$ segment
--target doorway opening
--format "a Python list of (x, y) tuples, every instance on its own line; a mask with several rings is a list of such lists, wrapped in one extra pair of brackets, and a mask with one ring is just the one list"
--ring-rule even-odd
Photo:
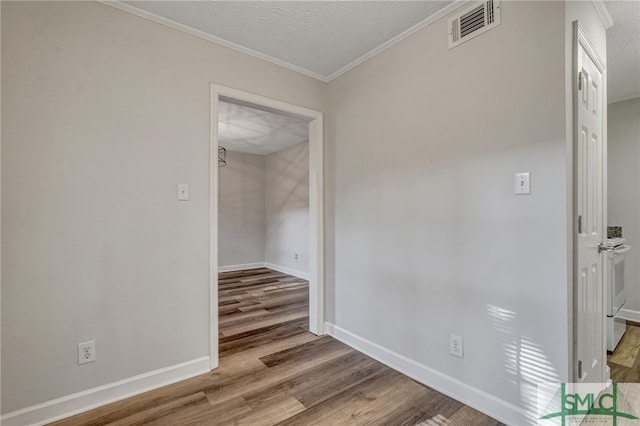
[[(219, 322), (218, 275), (223, 257), (223, 271), (252, 266), (266, 268), (257, 273), (270, 274), (269, 270), (275, 270), (297, 278), (308, 279), (308, 307), (309, 331), (317, 335), (324, 334), (324, 249), (323, 226), (323, 117), (320, 112), (261, 96), (218, 85), (211, 84), (210, 197), (210, 345), (211, 369), (219, 365)], [(250, 163), (262, 170), (277, 170), (284, 165), (290, 167), (286, 174), (265, 175), (264, 183), (253, 178), (254, 190), (259, 191), (259, 185), (268, 185), (270, 181), (289, 180), (288, 193), (285, 185), (272, 185), (276, 200), (265, 207), (265, 224), (272, 219), (267, 235), (263, 235), (264, 261), (260, 261), (260, 253), (253, 253), (256, 262), (239, 260), (228, 249), (223, 256), (220, 249), (221, 238), (229, 239), (228, 230), (220, 231), (220, 167), (228, 167), (233, 158)], [(257, 131), (249, 126), (239, 131), (238, 137), (228, 136), (234, 132), (221, 128), (229, 124), (220, 118), (233, 116), (253, 117), (255, 126), (277, 130), (277, 120), (283, 126), (288, 127), (289, 144), (265, 146), (256, 139), (251, 143), (246, 136)], [(300, 204), (301, 200), (306, 201), (308, 209), (301, 209), (285, 221), (279, 220), (277, 211), (284, 205)], [(301, 128), (306, 130), (306, 141), (294, 143), (296, 133), (300, 137)], [(300, 191), (302, 187), (300, 183), (308, 174), (308, 185), (303, 186), (307, 192), (308, 202)], [(226, 143), (234, 146), (233, 151), (220, 143), (222, 129), (226, 136)], [(263, 161), (255, 155), (268, 155)], [(249, 250), (241, 248), (237, 251), (246, 254)], [(291, 285), (297, 285), (294, 280), (289, 280)], [(286, 278), (283, 287), (289, 285)]]

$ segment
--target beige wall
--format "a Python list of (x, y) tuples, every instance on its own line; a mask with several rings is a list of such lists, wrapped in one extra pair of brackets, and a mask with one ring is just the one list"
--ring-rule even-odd
[[(219, 266), (225, 267), (255, 263), (267, 263), (303, 274), (309, 273), (309, 152), (308, 143), (307, 142), (264, 156), (227, 151), (227, 165), (220, 169), (219, 198)], [(298, 260), (294, 259), (294, 253), (298, 253)]]
[[(538, 380), (567, 380), (568, 372), (567, 212), (564, 65), (564, 2), (502, 2), (502, 25), (452, 50), (447, 50), (445, 18), (438, 21), (329, 83), (327, 109), (328, 163), (334, 165), (328, 185), (329, 258), (335, 263), (329, 266), (328, 318), (340, 328), (410, 359), (428, 371), (442, 373), (519, 408), (520, 415), (535, 414), (535, 385)], [(514, 196), (514, 173), (531, 172), (532, 195)], [(449, 333), (464, 337), (464, 360), (448, 355)]]
[[(266, 262), (282, 267), (288, 268), (304, 274), (309, 272), (309, 143), (305, 142), (266, 156)], [(294, 253), (298, 253), (298, 260), (294, 259)]]
[[(214, 82), (322, 111), (326, 84), (95, 2), (2, 2), (2, 285), (2, 411), (7, 412), (209, 354), (209, 101), (209, 83)], [(97, 363), (76, 366), (76, 343), (89, 339), (97, 340)], [(190, 183), (191, 200), (177, 202), (177, 183)]]
[(625, 282), (627, 293), (627, 299), (624, 309), (635, 311), (640, 315), (640, 98), (633, 99), (608, 105), (608, 225), (623, 226), (623, 236), (633, 248), (625, 256)]
[[(450, 51), (446, 45), (446, 19), (439, 20), (326, 85), (296, 73), (93, 2), (2, 2), (2, 255), (2, 412), (6, 412), (170, 365), (208, 355), (208, 230), (209, 82), (214, 82), (318, 110), (325, 110), (327, 317), (331, 322), (438, 375), (452, 376), (463, 389), (475, 388), (497, 404), (507, 403), (530, 415), (537, 380), (567, 380), (568, 374), (570, 317), (567, 189), (570, 131), (570, 46), (566, 24), (581, 15), (586, 25), (596, 27), (591, 2), (502, 2), (502, 25)], [(98, 342), (98, 363), (76, 366), (76, 343), (91, 338)], [(532, 195), (513, 195), (513, 174), (522, 171), (532, 172)], [(465, 340), (465, 359), (448, 356), (448, 333), (460, 334)], [(177, 183), (191, 184), (191, 201), (176, 202)]]
[(265, 156), (237, 152), (227, 151), (227, 165), (219, 168), (218, 247), (219, 266), (224, 267), (265, 262), (265, 231), (266, 227), (265, 194), (266, 190), (265, 177)]

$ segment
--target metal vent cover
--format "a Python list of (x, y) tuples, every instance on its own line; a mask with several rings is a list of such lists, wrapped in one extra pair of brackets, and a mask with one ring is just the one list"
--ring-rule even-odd
[(475, 37), (499, 25), (500, 23), (500, 0), (489, 0), (484, 2), (475, 4), (462, 10), (448, 20), (448, 47), (450, 49)]

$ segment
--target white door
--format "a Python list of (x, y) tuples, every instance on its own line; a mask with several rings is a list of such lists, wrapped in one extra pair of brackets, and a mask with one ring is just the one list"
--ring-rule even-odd
[(602, 113), (603, 77), (602, 69), (596, 65), (597, 58), (592, 58), (582, 43), (577, 42), (577, 100), (574, 111), (577, 115), (574, 153), (575, 159), (575, 208), (577, 216), (577, 225), (575, 247), (577, 256), (576, 295), (576, 366), (575, 377), (577, 382), (600, 383), (604, 381), (606, 359), (604, 343), (604, 301), (603, 270), (604, 254), (600, 254), (599, 245), (604, 242), (603, 167), (604, 156), (602, 139), (603, 117)]

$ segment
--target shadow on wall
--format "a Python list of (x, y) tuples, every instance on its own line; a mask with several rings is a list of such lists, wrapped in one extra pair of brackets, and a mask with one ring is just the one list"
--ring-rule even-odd
[(228, 151), (227, 158), (227, 166), (219, 169), (219, 265), (223, 267), (262, 263), (288, 268), (304, 273), (308, 273), (309, 233), (309, 144), (305, 142), (265, 156)]
[(292, 148), (287, 152), (277, 153), (267, 156), (267, 173), (266, 180), (269, 184), (267, 188), (268, 196), (267, 203), (273, 211), (281, 212), (298, 209), (304, 209), (308, 210), (309, 198), (309, 169), (308, 164), (309, 160), (308, 143), (303, 143)]
[(488, 304), (485, 308), (494, 327), (502, 336), (502, 354), (504, 358), (504, 369), (511, 377), (509, 381), (519, 393), (520, 405), (523, 409), (523, 414), (535, 424), (538, 415), (537, 388), (538, 383), (557, 383), (561, 381), (553, 365), (545, 354), (543, 348), (531, 338), (520, 333), (517, 326), (520, 322), (515, 311)]
[(309, 144), (305, 142), (276, 153), (270, 154), (266, 158), (266, 262), (287, 267), (303, 272), (308, 272), (309, 255)]
[(219, 262), (221, 266), (237, 265), (264, 262), (265, 256), (265, 156), (249, 154), (227, 151), (227, 165), (219, 169), (219, 204), (218, 208), (219, 218), (218, 232), (219, 254)]

